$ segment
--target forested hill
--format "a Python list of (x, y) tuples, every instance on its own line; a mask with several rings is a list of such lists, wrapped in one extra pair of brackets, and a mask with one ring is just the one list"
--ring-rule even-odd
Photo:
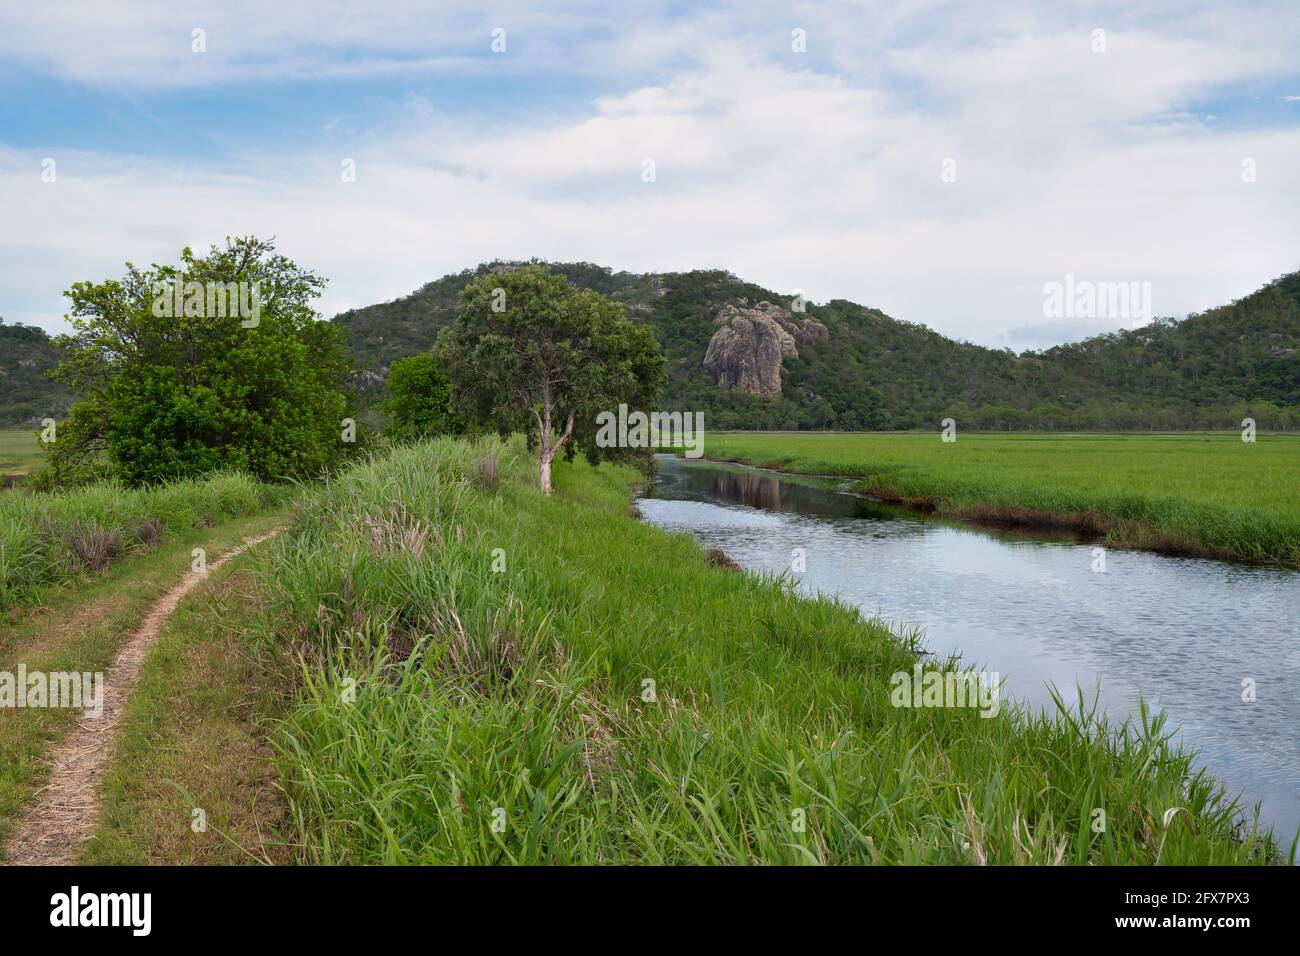
[[(711, 428), (878, 429), (933, 427), (946, 415), (974, 428), (1103, 429), (1233, 428), (1249, 413), (1264, 428), (1300, 428), (1300, 273), (1289, 275), (1238, 301), (1183, 320), (1159, 320), (1142, 329), (1114, 333), (1039, 352), (1014, 353), (953, 341), (926, 327), (894, 319), (875, 309), (842, 300), (793, 310), (790, 295), (767, 290), (720, 271), (659, 274), (615, 272), (587, 263), (550, 265), (577, 284), (610, 296), (655, 330), (669, 360), (669, 383), (663, 407), (704, 411)], [(346, 331), (364, 395), (376, 396), (391, 361), (428, 348), (455, 312), (460, 289), (472, 276), (514, 264), (494, 263), (442, 278), (401, 299), (340, 314), (333, 320)], [(780, 394), (761, 395), (736, 383), (753, 367), (776, 361)]]
[(1138, 330), (1121, 332), (1048, 349), (1042, 358), (1090, 381), (1131, 394), (1166, 397), (1181, 404), (1224, 405), (1242, 397), (1266, 399), (1282, 406), (1300, 406), (1300, 272), (1281, 277), (1246, 298), (1179, 321), (1163, 320)]
[(71, 393), (61, 385), (50, 380), (45, 374), (58, 363), (57, 351), (43, 329), (17, 324), (7, 324), (0, 318), (0, 426), (35, 425), (45, 417), (63, 418), (73, 399)]
[[(790, 295), (767, 290), (720, 271), (656, 274), (616, 272), (588, 263), (551, 264), (572, 281), (624, 303), (630, 315), (653, 326), (669, 360), (669, 383), (663, 407), (704, 411), (710, 428), (879, 429), (931, 427), (948, 415), (967, 427), (1046, 430), (1232, 428), (1249, 414), (1264, 428), (1300, 429), (1300, 272), (1285, 276), (1243, 299), (1179, 321), (1159, 320), (1146, 327), (1020, 355), (953, 341), (923, 326), (893, 319), (876, 309), (841, 300), (794, 310)], [(393, 360), (430, 348), (438, 332), (455, 314), (461, 289), (475, 274), (516, 267), (509, 263), (493, 263), (435, 280), (405, 298), (339, 314), (332, 320), (345, 331), (363, 405), (374, 404)], [(58, 362), (56, 350), (42, 329), (0, 322), (0, 425), (29, 424), (64, 414), (73, 396), (44, 374)]]

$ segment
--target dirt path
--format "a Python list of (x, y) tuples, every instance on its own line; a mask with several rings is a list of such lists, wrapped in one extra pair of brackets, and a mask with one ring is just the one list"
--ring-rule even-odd
[(6, 847), (5, 862), (16, 865), (66, 865), (74, 862), (83, 843), (93, 834), (98, 824), (100, 799), (99, 786), (107, 767), (126, 703), (139, 678), (142, 667), (163, 626), (180, 602), (212, 573), (229, 560), (278, 533), (278, 528), (248, 539), (207, 565), (207, 574), (191, 570), (153, 606), (141, 625), (119, 652), (110, 670), (104, 675), (103, 712), (98, 718), (83, 718), (73, 732), (52, 752), (49, 783), (37, 792), (19, 820)]

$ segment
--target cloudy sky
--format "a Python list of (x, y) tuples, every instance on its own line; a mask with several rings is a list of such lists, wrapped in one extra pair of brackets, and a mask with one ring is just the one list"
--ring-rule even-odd
[(1149, 282), (1155, 314), (1179, 316), (1233, 299), (1300, 265), (1300, 13), (1296, 0), (1270, 2), (886, 2), (532, 3), (294, 0), (37, 3), (0, 1), (0, 317), (63, 330), (64, 291), (72, 281), (120, 275), (122, 262), (174, 261), (182, 245), (204, 247), (228, 234), (276, 235), (281, 251), (330, 278), (323, 314), (401, 296), (437, 276), (495, 258), (586, 260), (636, 272), (720, 267), (773, 289), (861, 302), (959, 338), (1023, 350), (1133, 322), (1045, 317), (1043, 284), (1064, 279)]

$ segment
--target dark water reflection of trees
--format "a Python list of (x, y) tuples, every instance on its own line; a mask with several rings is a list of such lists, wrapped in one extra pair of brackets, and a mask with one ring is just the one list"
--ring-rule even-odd
[(811, 514), (823, 516), (892, 519), (909, 517), (905, 511), (860, 496), (841, 494), (833, 482), (817, 483), (783, 478), (775, 474), (751, 469), (742, 470), (721, 466), (693, 466), (685, 469), (676, 459), (659, 459), (659, 487), (649, 493), (656, 496), (736, 503), (764, 511)]

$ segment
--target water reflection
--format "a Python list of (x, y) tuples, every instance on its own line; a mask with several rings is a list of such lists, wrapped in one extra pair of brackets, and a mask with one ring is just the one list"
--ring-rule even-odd
[[(1140, 693), (1169, 719), (1223, 781), (1263, 804), (1263, 818), (1289, 840), (1300, 820), (1300, 574), (1281, 569), (1109, 550), (1106, 574), (1092, 572), (1091, 546), (1032, 537), (990, 534), (931, 520), (840, 491), (841, 482), (792, 478), (736, 466), (662, 458), (660, 476), (640, 505), (647, 519), (670, 530), (687, 531), (749, 568), (788, 572), (793, 548), (803, 548), (808, 566), (799, 586), (834, 594), (898, 625), (923, 627), (926, 646), (941, 657), (951, 653), (1005, 675), (1010, 693), (1034, 707), (1048, 704), (1048, 682), (1070, 692), (1077, 686), (1101, 689), (1101, 705), (1114, 717), (1134, 713)], [(1256, 703), (1242, 702), (1242, 681), (1250, 677), (1258, 686)]]
[(864, 496), (838, 492), (849, 483), (838, 480), (782, 476), (774, 472), (710, 462), (691, 462), (688, 467), (669, 456), (657, 456), (659, 467), (658, 480), (646, 490), (645, 496), (666, 499), (707, 501), (721, 504), (736, 503), (767, 511), (838, 517), (904, 520), (911, 516), (904, 510), (891, 507)]

